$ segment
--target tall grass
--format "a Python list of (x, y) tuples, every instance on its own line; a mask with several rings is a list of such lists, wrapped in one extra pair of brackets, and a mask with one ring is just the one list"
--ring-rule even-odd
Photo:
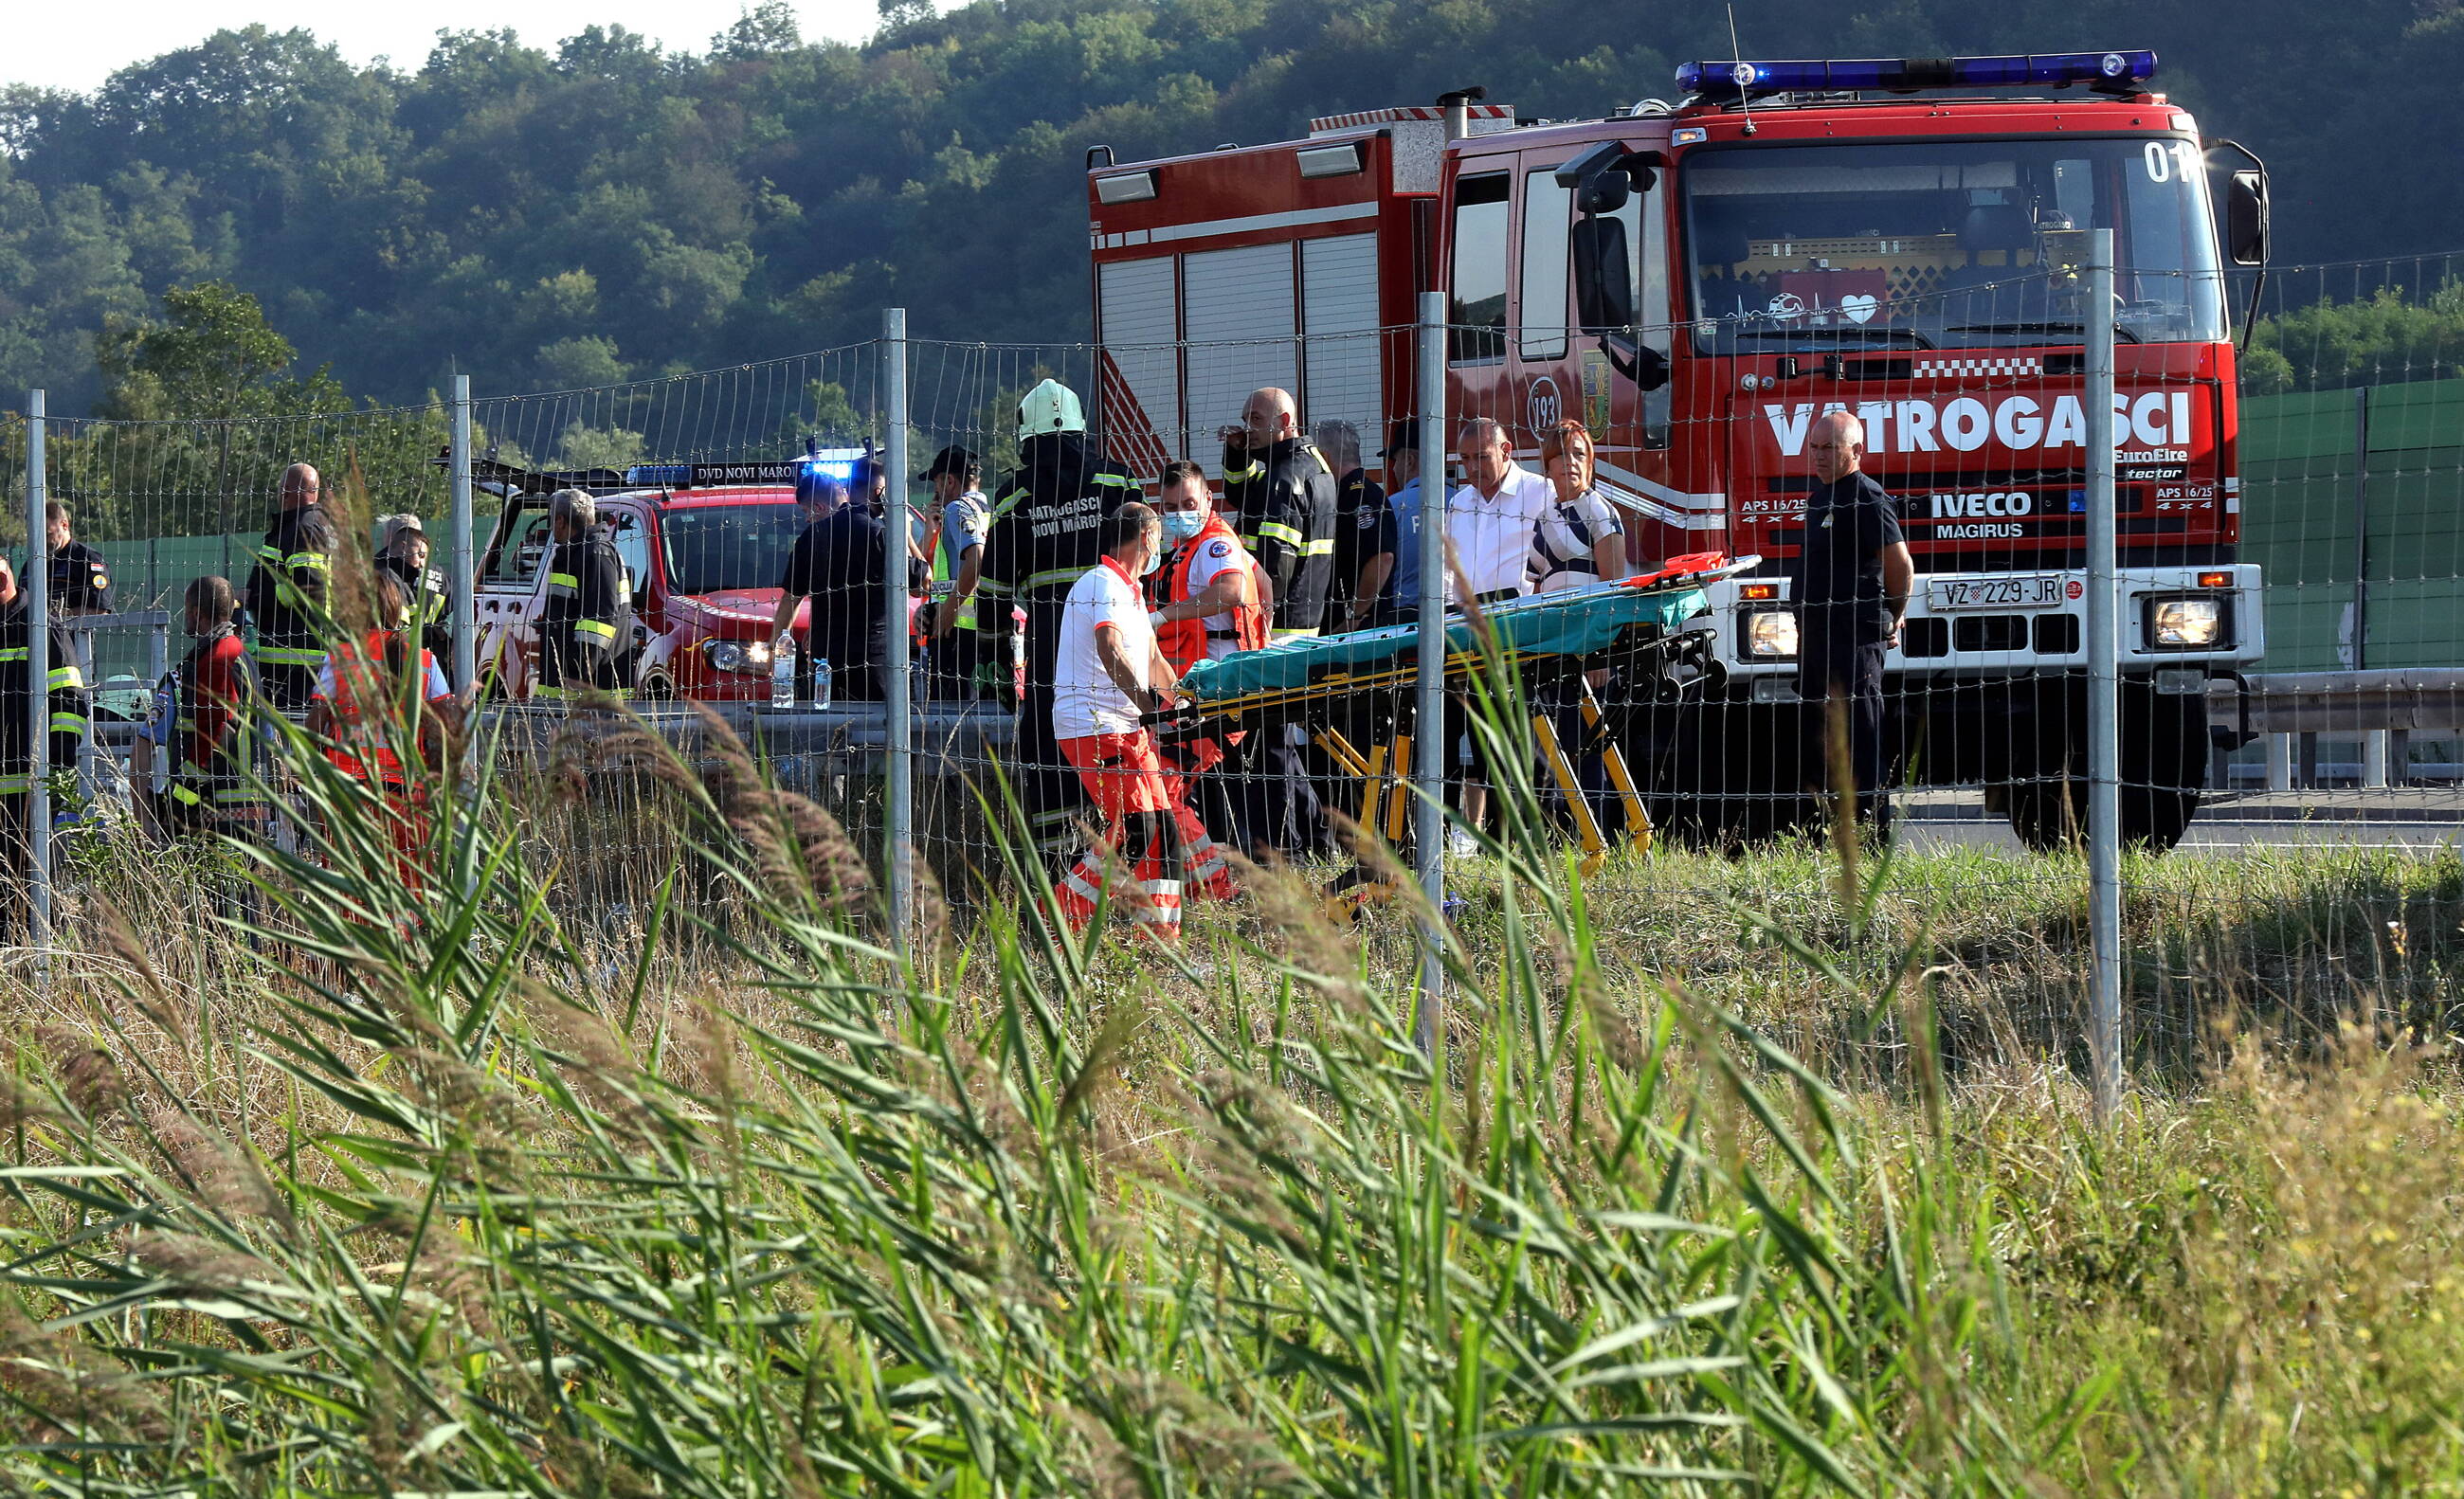
[[(445, 786), (415, 889), (364, 793), (311, 759), (301, 772), (316, 836), (297, 855), (254, 851), (229, 923), (191, 937), (135, 871), (46, 1012), (27, 1014), (8, 1096), (0, 1470), (20, 1489), (89, 1493), (993, 1494), (2277, 1491), (2418, 1488), (2464, 1473), (2453, 1410), (2453, 1091), (2445, 1056), (2331, 1024), (2333, 1072), (2244, 1044), (2096, 1135), (2058, 1054), (2012, 1023), (1989, 1047), (1948, 1026), (1965, 949), (1983, 966), (2068, 898), (1972, 917), (1932, 903), (1904, 866), (1837, 877), (1810, 856), (1762, 866), (1769, 899), (1708, 887), (1672, 909), (1654, 892), (1566, 870), (1511, 795), (1493, 878), (1458, 921), (1445, 1044), (1432, 1059), (1412, 1045), (1405, 908), (1362, 934), (1326, 927), (1306, 891), (1262, 871), (1249, 906), (1196, 922), (1187, 963), (1075, 944), (1035, 917), (1031, 868), (909, 964), (887, 949), (867, 865), (840, 824), (726, 742), (705, 772), (626, 732), (566, 747), (594, 767), (561, 802)], [(619, 822), (586, 787), (619, 769), (640, 792), (623, 825), (665, 841), (655, 875), (592, 886), (590, 841), (546, 831)], [(2432, 875), (2385, 979), (2453, 961), (2453, 893)]]

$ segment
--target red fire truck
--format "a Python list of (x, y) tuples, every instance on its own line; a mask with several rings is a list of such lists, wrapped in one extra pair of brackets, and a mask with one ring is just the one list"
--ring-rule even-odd
[(1465, 90), (1438, 103), (1321, 118), (1304, 140), (1133, 164), (1090, 151), (1088, 184), (1104, 433), (1115, 455), (1152, 474), (1167, 454), (1214, 457), (1214, 433), (1258, 385), (1294, 389), (1309, 420), (1350, 419), (1367, 435), (1416, 410), (1412, 325), (1420, 292), (1448, 297), (1448, 415), (1498, 418), (1531, 463), (1539, 430), (1571, 414), (1595, 436), (1602, 494), (1624, 509), (1632, 558), (1720, 550), (1762, 563), (1713, 592), (1719, 678), (1685, 707), (1636, 705), (1632, 729), (1664, 814), (1711, 838), (1751, 837), (1807, 817), (1790, 578), (1811, 481), (1803, 444), (1816, 413), (1844, 407), (1864, 419), (1871, 472), (1900, 498), (1920, 578), (1886, 679), (1896, 775), (1919, 783), (1977, 785), (2032, 846), (2058, 843), (2084, 804), (2084, 262), (2092, 230), (2117, 236), (2117, 498), (2123, 585), (2124, 825), (2132, 838), (2169, 847), (2194, 814), (2210, 756), (2206, 685), (2256, 660), (2263, 646), (2256, 568), (2237, 563), (2236, 391), (2226, 266), (2261, 264), (2267, 227), (2263, 169), (2235, 144), (2204, 142), (2190, 114), (2148, 90), (2152, 53), (2052, 56), (1688, 64), (1679, 103), (1649, 99), (1605, 120), (1529, 121)]

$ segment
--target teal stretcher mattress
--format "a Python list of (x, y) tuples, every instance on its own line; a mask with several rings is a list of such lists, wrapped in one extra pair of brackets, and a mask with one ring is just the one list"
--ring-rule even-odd
[[(1647, 588), (1602, 583), (1489, 606), (1482, 611), (1506, 650), (1525, 655), (1584, 655), (1609, 648), (1629, 626), (1656, 625), (1664, 635), (1708, 606), (1701, 577), (1689, 577)], [(1293, 641), (1195, 665), (1183, 680), (1183, 691), (1199, 701), (1220, 701), (1261, 693), (1297, 689), (1330, 669), (1370, 669), (1414, 653), (1419, 646), (1418, 623)], [(1470, 628), (1460, 613), (1448, 614), (1446, 637), (1449, 653), (1473, 649)]]

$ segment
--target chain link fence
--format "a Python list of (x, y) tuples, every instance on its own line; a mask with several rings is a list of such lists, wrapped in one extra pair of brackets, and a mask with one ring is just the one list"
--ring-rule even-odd
[[(41, 487), (106, 562), (113, 596), (72, 631), (95, 706), (53, 861), (70, 943), (105, 901), (236, 899), (192, 844), (166, 860), (157, 805), (173, 780), (189, 581), (218, 574), (245, 599), (291, 465), (315, 465), (336, 533), (327, 612), (341, 638), (376, 627), (380, 551), (392, 554), (429, 646), (469, 708), (479, 764), (535, 838), (567, 850), (556, 898), (621, 919), (672, 899), (689, 857), (632, 724), (705, 761), (742, 752), (826, 811), (873, 878), (960, 920), (1041, 905), (1083, 925), (1098, 900), (1146, 932), (1285, 869), (1370, 942), (1410, 953), (1411, 867), (1434, 873), (1419, 811), (1433, 790), (1446, 803), (1445, 910), (1466, 934), (1579, 868), (1604, 960), (1720, 984), (1778, 1025), (1792, 1023), (1778, 981), (1688, 969), (1748, 905), (1809, 934), (1891, 933), (1870, 961), (1918, 965), (1980, 1048), (2004, 1025), (2082, 1036), (2092, 962), (2096, 496), (2109, 478), (2114, 575), (2111, 864), (2129, 925), (2114, 957), (2130, 1045), (2179, 1055), (2234, 1005), (2321, 1020), (2365, 1002), (2432, 1020), (2453, 986), (2464, 569), (2464, 282), (2444, 259), (2278, 271), (2257, 288), (2163, 269), (2115, 271), (2106, 402), (2085, 265), (1978, 254), (1967, 286), (1914, 275), (1885, 248), (1744, 237), (1718, 267), (1720, 315), (1676, 326), (1507, 327), (1503, 308), (1457, 302), (1444, 327), (1277, 328), (1269, 338), (1036, 345), (890, 340), (672, 380), (339, 415), (223, 423), (47, 421)], [(614, 562), (623, 606), (594, 698), (558, 690), (560, 542), (559, 493), (579, 491)], [(1433, 723), (1420, 703), (1427, 589), (1452, 602)], [(1130, 692), (1151, 636), (1189, 684), (1173, 713)], [(1850, 505), (1834, 477), (1853, 440), (1882, 498)], [(1431, 555), (1419, 475), (1442, 460), (1449, 501)], [(1111, 524), (1130, 500), (1157, 511), (1158, 552)], [(1153, 572), (1086, 567), (1099, 539)], [(0, 439), (22, 469), (31, 430), (12, 415)], [(1881, 1021), (1840, 1045), (1908, 1045)], [(452, 557), (468, 546), (470, 596), (454, 597)]]

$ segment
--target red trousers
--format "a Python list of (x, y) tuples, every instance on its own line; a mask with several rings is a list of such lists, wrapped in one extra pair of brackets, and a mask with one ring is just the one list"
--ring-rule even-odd
[(1223, 856), (1187, 803), (1181, 776), (1161, 764), (1153, 737), (1143, 729), (1134, 733), (1098, 735), (1057, 740), (1065, 759), (1074, 769), (1105, 823), (1105, 832), (1062, 880), (1056, 896), (1073, 930), (1084, 931), (1108, 890), (1112, 853), (1133, 844), (1140, 849), (1133, 870), (1137, 896), (1126, 909), (1142, 931), (1156, 938), (1177, 937), (1179, 928), (1184, 873), (1195, 876), (1202, 894), (1225, 899), (1233, 891)]

